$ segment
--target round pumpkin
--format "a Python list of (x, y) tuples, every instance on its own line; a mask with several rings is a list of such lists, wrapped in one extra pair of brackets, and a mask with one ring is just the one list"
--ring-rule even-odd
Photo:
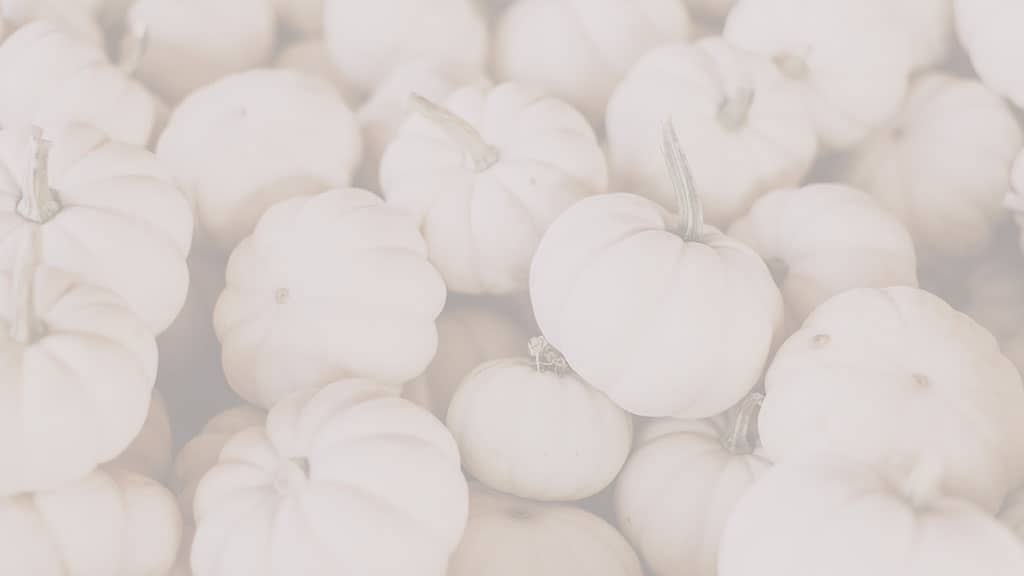
[(348, 186), (359, 160), (362, 143), (354, 116), (328, 80), (293, 70), (261, 70), (230, 76), (194, 92), (174, 110), (158, 143), (157, 154), (173, 173), (180, 186), (192, 198), (199, 221), (209, 235), (224, 249), (229, 249), (251, 232), (258, 219), (269, 206), (282, 199), (318, 193), (330, 187)]
[(546, 93), (566, 101), (580, 110), (596, 125), (601, 123), (610, 94), (636, 60), (649, 50), (663, 44), (684, 41), (690, 36), (690, 18), (684, 2), (673, 0), (517, 0), (504, 11), (496, 26), (493, 61), (498, 78), (537, 86)]
[(360, 102), (362, 96), (341, 73), (334, 67), (325, 43), (320, 39), (307, 39), (290, 43), (280, 51), (274, 61), (274, 67), (295, 70), (318, 76), (328, 80), (347, 104), (353, 106)]
[(347, 376), (368, 377), (397, 387), (423, 372), (435, 354), (437, 343), (435, 320), (444, 306), (446, 294), (443, 279), (427, 259), (426, 245), (412, 217), (363, 189), (345, 189), (283, 201), (268, 209), (253, 233), (239, 244), (228, 261), (226, 286), (215, 307), (214, 325), (223, 347), (223, 366), (229, 383), (243, 398), (267, 408), (297, 388), (325, 384)]
[(496, 360), (479, 366), (462, 381), (449, 406), (446, 422), (460, 448), (464, 466), (468, 473), (489, 487), (513, 495), (538, 501), (569, 501), (583, 499), (598, 493), (614, 480), (630, 452), (633, 430), (631, 417), (607, 398), (570, 371), (563, 357), (542, 338), (533, 338), (529, 344), (530, 358), (520, 357)]
[(619, 189), (644, 193), (667, 208), (674, 202), (674, 195), (658, 153), (657, 140), (650, 137), (670, 117), (687, 153), (699, 190), (706, 220), (715, 226), (725, 226), (744, 213), (758, 196), (774, 188), (798, 184), (810, 169), (817, 151), (817, 135), (802, 102), (768, 60), (746, 53), (715, 37), (688, 44), (674, 44), (653, 50), (639, 60), (610, 98), (606, 120), (609, 156), (616, 185)]
[(1024, 261), (1018, 253), (988, 257), (972, 270), (967, 277), (967, 299), (964, 311), (980, 324), (992, 332), (999, 342), (1003, 352), (1017, 367), (1020, 371), (1024, 372)]
[(730, 14), (723, 29), (725, 38), (740, 48), (771, 58), (799, 95), (815, 124), (822, 143), (829, 148), (848, 148), (858, 143), (897, 112), (906, 92), (911, 60), (906, 39), (887, 2), (876, 0), (740, 0)]
[(334, 576), (377, 574), (444, 576), (447, 560), (461, 538), (467, 518), (467, 485), (460, 468), (457, 446), (444, 426), (426, 411), (401, 398), (390, 396), (377, 383), (361, 380), (343, 380), (317, 390), (300, 391), (283, 400), (270, 411), (265, 428), (249, 428), (235, 435), (222, 449), (218, 462), (201, 480), (195, 498), (196, 533), (191, 552), (191, 563), (195, 576), (242, 574)]
[(601, 518), (575, 506), (560, 504), (543, 504), (491, 492), (477, 484), (470, 484), (469, 519), (463, 539), (450, 560), (447, 576), (506, 576), (516, 574), (529, 574), (533, 576), (564, 576), (570, 574), (586, 574), (590, 576), (643, 576), (643, 570), (636, 554), (622, 536)]
[(855, 153), (846, 170), (845, 180), (874, 195), (906, 224), (917, 243), (922, 259), (941, 263), (951, 259), (965, 260), (979, 255), (988, 247), (998, 226), (1006, 218), (1003, 203), (1014, 158), (1024, 145), (1024, 138), (1009, 106), (979, 82), (938, 73), (918, 77), (901, 112), (888, 126), (870, 139)]
[(981, 79), (994, 90), (1012, 101), (1024, 110), (1024, 72), (1019, 65), (1019, 56), (1024, 49), (1024, 40), (1019, 31), (1019, 25), (1024, 19), (1024, 5), (1018, 0), (954, 0), (956, 27), (961, 44), (969, 55), (973, 68)]
[(141, 430), (129, 446), (114, 460), (107, 465), (110, 468), (122, 469), (139, 475), (157, 479), (164, 477), (171, 463), (172, 455), (172, 435), (170, 421), (164, 397), (159, 390), (154, 390), (151, 398), (149, 410)]
[(22, 495), (0, 497), (0, 573), (14, 575), (49, 576), (149, 576), (166, 574), (173, 564), (181, 533), (181, 520), (173, 496), (160, 484), (148, 478), (124, 471), (97, 470), (58, 489)]
[(780, 349), (764, 377), (767, 397), (760, 414), (759, 431), (767, 453), (776, 463), (818, 453), (833, 454), (865, 462), (893, 476), (908, 475), (922, 460), (936, 460), (941, 467), (940, 487), (946, 494), (971, 500), (995, 512), (1009, 489), (1024, 480), (1024, 392), (1020, 375), (989, 332), (932, 294), (909, 286), (880, 289), (858, 289), (844, 292), (818, 307)]
[(554, 219), (568, 207), (585, 197), (605, 192), (609, 181), (605, 159), (594, 133), (584, 118), (569, 105), (513, 83), (495, 87), (471, 86), (455, 91), (443, 107), (417, 96), (412, 97), (416, 114), (405, 123), (381, 161), (381, 187), (387, 202), (414, 215), (427, 242), (432, 263), (440, 270), (450, 290), (465, 293), (515, 293), (527, 289), (530, 263), (541, 236)]
[(651, 421), (642, 427), (634, 450), (616, 482), (614, 501), (618, 526), (651, 569), (652, 574), (668, 576), (678, 574), (697, 576), (717, 576), (718, 541), (737, 500), (772, 466), (756, 445), (756, 415), (764, 395), (753, 393), (735, 408), (720, 416), (702, 420), (667, 419)]
[(718, 414), (738, 402), (757, 384), (783, 317), (783, 301), (762, 258), (746, 246), (714, 229), (702, 227), (700, 204), (671, 127), (667, 125), (665, 137), (669, 171), (679, 194), (681, 211), (676, 215), (637, 194), (607, 194), (584, 199), (566, 211), (553, 223), (539, 245), (531, 268), (530, 293), (537, 322), (544, 335), (581, 377), (625, 409), (640, 416), (701, 418)]
[(961, 576), (967, 574), (1010, 576), (1024, 573), (1024, 548), (1009, 530), (974, 504), (935, 493), (935, 468), (924, 466), (907, 479), (891, 478), (873, 469), (848, 462), (818, 459), (781, 464), (772, 470), (741, 499), (729, 521), (722, 538), (719, 567), (719, 576), (819, 576), (825, 574), (832, 576)]
[(839, 184), (819, 184), (773, 191), (757, 200), (748, 214), (729, 227), (729, 234), (754, 249), (768, 264), (785, 300), (788, 326), (795, 330), (816, 307), (833, 296), (849, 289), (866, 287), (917, 286), (917, 261), (913, 241), (905, 226), (872, 197), (859, 190)]

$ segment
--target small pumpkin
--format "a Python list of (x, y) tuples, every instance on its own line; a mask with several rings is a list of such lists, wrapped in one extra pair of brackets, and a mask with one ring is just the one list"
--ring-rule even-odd
[(222, 249), (229, 249), (251, 232), (258, 219), (269, 206), (285, 198), (315, 194), (331, 187), (348, 185), (360, 158), (361, 141), (354, 115), (327, 80), (293, 70), (270, 70), (258, 69), (227, 77), (194, 92), (174, 110), (157, 146), (157, 155), (173, 173), (180, 187), (192, 198), (199, 222)]
[(1019, 32), (1019, 23), (1024, 20), (1024, 6), (1018, 0), (954, 0), (955, 24), (961, 44), (969, 56), (974, 70), (987, 85), (1016, 104), (1019, 108), (1024, 109), (1024, 72), (1019, 65), (1017, 57), (1024, 49), (1024, 39)]
[(648, 199), (632, 194), (599, 195), (579, 202), (556, 219), (539, 245), (531, 269), (530, 292), (538, 325), (549, 342), (561, 352), (575, 372), (626, 410), (641, 416), (700, 418), (715, 415), (738, 403), (757, 383), (783, 316), (783, 301), (762, 258), (746, 246), (710, 227), (703, 227), (699, 200), (671, 125), (666, 125), (664, 140), (669, 173), (679, 197), (680, 214), (672, 214)]
[(1015, 156), (1024, 145), (1024, 138), (1011, 108), (994, 93), (977, 81), (933, 72), (916, 79), (899, 115), (855, 152), (846, 170), (845, 180), (874, 195), (890, 210), (904, 221), (917, 243), (922, 259), (932, 261), (964, 260), (978, 256), (991, 244), (994, 232), (1006, 218), (1003, 203), (1007, 190), (1008, 178)]
[(1024, 372), (1024, 262), (1018, 253), (996, 255), (988, 257), (972, 270), (967, 277), (967, 299), (964, 311), (980, 324), (992, 332), (999, 342), (1003, 352), (1017, 367), (1020, 371)]
[(642, 192), (668, 208), (674, 201), (673, 191), (665, 176), (655, 140), (650, 137), (667, 118), (671, 118), (691, 164), (707, 222), (724, 227), (746, 211), (758, 196), (774, 188), (798, 184), (808, 172), (817, 154), (817, 135), (802, 102), (769, 61), (741, 51), (718, 37), (703, 39), (693, 44), (673, 44), (652, 50), (640, 59), (613, 93), (608, 106), (606, 121), (609, 153), (614, 179), (619, 189)]
[(114, 460), (106, 465), (110, 468), (117, 468), (155, 479), (162, 479), (170, 467), (172, 456), (172, 435), (170, 421), (164, 397), (159, 390), (154, 390), (151, 398), (149, 410), (141, 430), (129, 446)]
[(446, 422), (460, 448), (464, 466), (468, 473), (489, 487), (513, 495), (538, 501), (569, 501), (583, 499), (598, 493), (614, 480), (630, 452), (633, 430), (631, 417), (607, 398), (570, 371), (563, 357), (542, 338), (533, 338), (528, 345), (532, 358), (507, 358), (485, 363), (465, 377), (452, 399)]
[(216, 305), (213, 323), (223, 347), (223, 367), (229, 383), (244, 399), (268, 408), (297, 388), (324, 384), (349, 376), (368, 377), (397, 387), (423, 372), (435, 354), (437, 343), (435, 320), (444, 306), (446, 295), (443, 279), (427, 259), (426, 245), (412, 217), (363, 189), (346, 189), (286, 200), (268, 209), (251, 236), (243, 240), (233, 252), (227, 266), (227, 284)]
[(583, 509), (571, 505), (538, 503), (492, 492), (477, 484), (470, 484), (469, 519), (463, 539), (450, 559), (447, 576), (504, 576), (510, 574), (529, 574), (533, 576), (564, 576), (568, 574), (586, 574), (590, 576), (643, 576), (643, 570), (636, 554), (622, 536), (608, 523)]
[(201, 479), (195, 497), (196, 534), (192, 546), (191, 563), (195, 576), (212, 576), (256, 573), (271, 576), (350, 576), (370, 574), (421, 574), (425, 576), (444, 576), (448, 558), (462, 537), (467, 515), (467, 485), (460, 468), (457, 446), (444, 426), (426, 411), (408, 401), (388, 395), (378, 383), (361, 380), (343, 380), (320, 389), (300, 391), (281, 401), (269, 412), (265, 428), (249, 428), (233, 436), (221, 451), (218, 463)]
[(465, 293), (514, 293), (527, 289), (530, 262), (541, 236), (555, 218), (578, 200), (608, 190), (607, 166), (596, 136), (586, 120), (567, 104), (520, 85), (503, 84), (496, 87), (470, 86), (455, 91), (443, 107), (415, 95), (412, 101), (417, 114), (408, 120), (381, 159), (381, 187), (387, 202), (414, 215), (427, 242), (431, 260), (441, 272), (450, 290)]

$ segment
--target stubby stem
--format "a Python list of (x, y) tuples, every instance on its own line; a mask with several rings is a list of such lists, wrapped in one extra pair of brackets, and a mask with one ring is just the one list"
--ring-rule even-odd
[(719, 122), (728, 130), (735, 130), (743, 126), (746, 122), (754, 100), (754, 90), (748, 87), (741, 87), (730, 97), (725, 101), (719, 110), (718, 117)]
[(683, 152), (673, 125), (670, 119), (663, 124), (662, 137), (662, 151), (668, 174), (677, 199), (679, 214), (681, 222), (677, 232), (685, 241), (700, 242), (703, 238), (703, 210), (687, 160)]
[(542, 336), (538, 336), (530, 339), (528, 343), (528, 347), (530, 354), (534, 361), (537, 372), (544, 372), (549, 371), (559, 375), (563, 374), (569, 370), (569, 366), (563, 355), (552, 347), (548, 341)]
[(444, 131), (448, 137), (462, 149), (473, 170), (479, 173), (485, 171), (497, 163), (501, 159), (498, 149), (486, 142), (475, 128), (462, 118), (448, 110), (415, 93), (410, 96), (411, 105), (415, 111), (432, 122)]
[(138, 71), (143, 57), (148, 47), (149, 37), (148, 25), (134, 18), (130, 18), (127, 23), (127, 27), (118, 48), (118, 68), (127, 75), (133, 75)]
[(740, 405), (730, 431), (722, 440), (722, 444), (731, 454), (744, 455), (752, 454), (757, 448), (757, 441), (754, 426), (762, 404), (764, 400), (764, 395), (758, 392), (753, 392), (744, 399)]
[(43, 139), (42, 130), (33, 126), (30, 143), (30, 152), (28, 176), (21, 197), (17, 206), (18, 213), (23, 217), (35, 223), (45, 223), (55, 216), (59, 212), (61, 207), (54, 193), (49, 185), (48, 166), (48, 157), (51, 143)]
[(35, 230), (27, 234), (12, 271), (10, 290), (11, 299), (10, 320), (10, 337), (19, 344), (26, 345), (34, 341), (38, 335), (37, 322), (35, 315), (33, 296), (35, 269)]
[(794, 80), (801, 80), (806, 78), (810, 72), (807, 62), (804, 57), (789, 53), (783, 53), (775, 56), (774, 61), (778, 69), (787, 77)]

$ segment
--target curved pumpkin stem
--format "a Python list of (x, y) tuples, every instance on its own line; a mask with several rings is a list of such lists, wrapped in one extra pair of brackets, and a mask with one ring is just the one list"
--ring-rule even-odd
[(411, 105), (415, 111), (432, 122), (444, 131), (448, 138), (461, 147), (469, 161), (472, 169), (479, 173), (487, 170), (500, 160), (500, 154), (497, 148), (487, 143), (476, 129), (464, 119), (418, 94), (413, 93), (410, 97)]
[(60, 211), (61, 206), (49, 184), (48, 167), (48, 159), (51, 143), (43, 138), (42, 129), (34, 126), (31, 131), (29, 169), (27, 179), (20, 199), (17, 206), (17, 212), (23, 217), (33, 222), (41, 224), (50, 220)]
[(550, 344), (543, 336), (538, 336), (530, 339), (528, 343), (529, 352), (534, 361), (537, 372), (541, 372), (549, 371), (557, 375), (563, 374), (569, 370), (569, 366), (563, 355), (554, 348)]
[(671, 120), (664, 122), (662, 133), (662, 152), (671, 183), (677, 199), (678, 209), (681, 222), (678, 233), (685, 241), (698, 242), (703, 239), (703, 211), (694, 180), (686, 158)]
[(722, 439), (723, 446), (731, 453), (737, 455), (745, 455), (752, 454), (757, 448), (757, 442), (754, 425), (765, 397), (761, 392), (752, 392), (741, 403), (728, 435)]
[(30, 230), (25, 239), (19, 253), (11, 274), (10, 293), (11, 297), (10, 322), (10, 337), (19, 344), (26, 345), (34, 341), (38, 335), (38, 321), (35, 315), (33, 295), (34, 290), (36, 241), (35, 230)]

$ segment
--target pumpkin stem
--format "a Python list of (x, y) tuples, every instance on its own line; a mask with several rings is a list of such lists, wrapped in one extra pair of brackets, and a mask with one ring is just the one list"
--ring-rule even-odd
[(756, 432), (756, 420), (765, 397), (761, 392), (752, 392), (741, 402), (729, 433), (722, 440), (723, 446), (731, 453), (737, 455), (746, 455), (751, 454), (756, 450), (758, 442)]
[(471, 167), (477, 173), (484, 172), (498, 162), (500, 158), (500, 154), (497, 148), (487, 143), (476, 129), (464, 119), (418, 94), (413, 93), (410, 97), (411, 105), (416, 112), (429, 120), (444, 131), (448, 138), (462, 148)]
[(148, 25), (136, 18), (130, 18), (127, 23), (127, 28), (122, 37), (118, 54), (118, 68), (127, 75), (132, 76), (138, 71), (143, 57), (148, 47), (149, 37)]
[(563, 355), (554, 348), (550, 344), (543, 336), (538, 336), (530, 339), (528, 343), (529, 352), (535, 363), (536, 370), (540, 373), (549, 371), (557, 375), (563, 374), (570, 368)]
[(754, 101), (754, 89), (747, 87), (742, 87), (736, 90), (735, 94), (725, 100), (719, 110), (718, 117), (719, 122), (728, 130), (735, 130), (743, 126), (746, 122)]
[(942, 477), (942, 465), (939, 459), (934, 457), (926, 457), (916, 463), (902, 485), (903, 492), (915, 508), (922, 508), (935, 499), (940, 493), (940, 488)]
[(775, 56), (773, 60), (778, 69), (788, 78), (795, 80), (801, 80), (806, 79), (810, 72), (809, 67), (805, 58), (795, 54), (789, 53), (780, 53)]
[(681, 222), (677, 233), (686, 241), (697, 242), (701, 241), (703, 237), (703, 210), (686, 156), (683, 152), (673, 125), (671, 120), (664, 122), (662, 134), (662, 152), (671, 183), (676, 196)]
[(16, 342), (22, 345), (28, 345), (38, 337), (39, 331), (35, 315), (33, 298), (35, 269), (35, 252), (36, 242), (35, 231), (30, 231), (27, 235), (11, 273), (10, 282), (11, 306), (10, 337)]
[(18, 213), (23, 217), (35, 223), (42, 224), (53, 218), (60, 211), (61, 206), (49, 184), (48, 169), (48, 160), (51, 143), (43, 138), (42, 129), (33, 125), (31, 132), (29, 170), (27, 181), (23, 187), (22, 195), (17, 206)]

